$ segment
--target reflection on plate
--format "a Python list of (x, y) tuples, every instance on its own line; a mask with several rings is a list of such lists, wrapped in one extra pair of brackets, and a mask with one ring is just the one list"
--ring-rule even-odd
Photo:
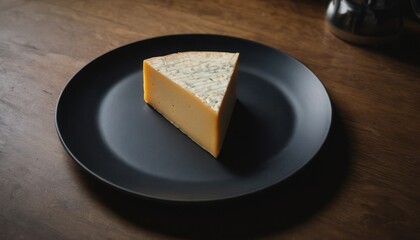
[[(76, 162), (94, 176), (119, 189), (144, 197), (163, 200), (189, 202), (222, 200), (250, 194), (278, 183), (289, 177), (309, 162), (321, 147), (328, 133), (331, 122), (331, 105), (325, 89), (317, 77), (305, 66), (290, 56), (272, 48), (252, 41), (231, 37), (215, 35), (173, 35), (144, 40), (118, 48), (99, 57), (80, 70), (70, 81), (63, 91), (58, 102), (56, 116), (56, 127), (63, 145)], [(198, 146), (143, 101), (142, 76), (142, 60), (149, 57), (182, 51), (196, 50), (241, 52), (238, 68), (238, 98), (220, 157), (216, 159)]]

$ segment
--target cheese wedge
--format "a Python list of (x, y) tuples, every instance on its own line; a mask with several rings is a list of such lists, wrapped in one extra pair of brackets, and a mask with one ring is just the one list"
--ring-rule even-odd
[(143, 74), (144, 100), (195, 142), (215, 157), (219, 155), (237, 97), (236, 90), (237, 86), (235, 75), (239, 53), (215, 52), (181, 52), (168, 55), (146, 59), (143, 63)]

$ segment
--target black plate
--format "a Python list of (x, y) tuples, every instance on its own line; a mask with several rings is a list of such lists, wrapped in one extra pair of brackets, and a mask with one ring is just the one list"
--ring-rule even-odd
[[(119, 189), (141, 196), (161, 200), (193, 202), (219, 200), (237, 197), (256, 192), (280, 182), (295, 173), (312, 159), (324, 142), (330, 128), (332, 109), (327, 92), (317, 77), (305, 66), (293, 58), (275, 49), (252, 41), (231, 37), (215, 35), (173, 35), (144, 40), (118, 48), (99, 57), (80, 70), (69, 82), (59, 98), (56, 113), (56, 125), (59, 136), (66, 149), (77, 163), (97, 178)], [(215, 159), (169, 123), (143, 101), (142, 76), (142, 60), (154, 56), (189, 50), (202, 50), (240, 52), (240, 61), (238, 69), (238, 98), (220, 157)]]

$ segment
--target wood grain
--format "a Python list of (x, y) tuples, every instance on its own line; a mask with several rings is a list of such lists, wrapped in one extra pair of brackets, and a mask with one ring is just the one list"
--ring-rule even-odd
[[(420, 24), (407, 19), (403, 37), (393, 45), (385, 48), (371, 48), (351, 45), (335, 37), (327, 30), (324, 20), (325, 1), (306, 0), (302, 1), (251, 0), (247, 1), (177, 1), (165, 0), (149, 1), (29, 0), (11, 1), (0, 1), (0, 239), (172, 239), (176, 238), (207, 239), (280, 239), (420, 239)], [(334, 123), (328, 142), (310, 166), (285, 183), (246, 199), (221, 204), (192, 206), (163, 204), (136, 199), (117, 192), (89, 177), (69, 158), (60, 143), (55, 130), (55, 108), (59, 94), (71, 76), (87, 63), (103, 53), (121, 45), (151, 37), (180, 33), (203, 33), (224, 34), (258, 41), (284, 51), (300, 60), (318, 75), (329, 93), (334, 106)]]

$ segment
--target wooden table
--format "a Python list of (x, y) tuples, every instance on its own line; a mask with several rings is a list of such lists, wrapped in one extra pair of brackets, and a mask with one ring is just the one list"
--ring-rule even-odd
[[(391, 47), (384, 49), (360, 47), (343, 42), (328, 31), (324, 22), (325, 2), (312, 0), (256, 1), (133, 1), (2, 0), (0, 4), (0, 239), (166, 239), (170, 238), (249, 239), (259, 238), (278, 239), (420, 239), (420, 25), (407, 19), (404, 37)], [(180, 33), (202, 33), (223, 34), (254, 40), (284, 51), (300, 60), (319, 76), (330, 95), (334, 108), (334, 119), (330, 137), (325, 146), (309, 166), (285, 183), (251, 197), (217, 204), (181, 205), (154, 202), (131, 197), (113, 190), (89, 176), (67, 155), (58, 138), (55, 127), (55, 108), (60, 92), (71, 77), (83, 66), (105, 52), (125, 44), (152, 37)]]

